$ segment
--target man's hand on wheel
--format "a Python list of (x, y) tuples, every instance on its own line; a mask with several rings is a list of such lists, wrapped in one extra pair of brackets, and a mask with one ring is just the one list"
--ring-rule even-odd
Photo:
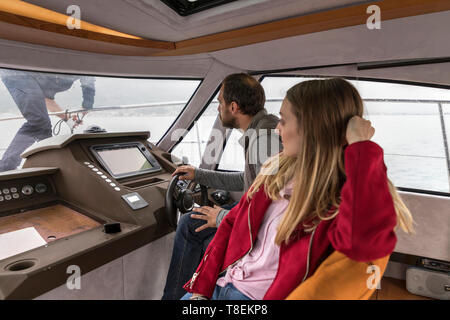
[(195, 167), (187, 165), (184, 165), (179, 167), (172, 173), (172, 177), (173, 176), (179, 173), (184, 174), (179, 176), (179, 180), (194, 180), (195, 176)]

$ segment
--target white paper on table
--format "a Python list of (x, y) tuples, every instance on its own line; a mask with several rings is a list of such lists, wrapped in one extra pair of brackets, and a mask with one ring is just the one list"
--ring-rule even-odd
[(40, 235), (34, 227), (30, 227), (2, 234), (0, 234), (0, 260), (22, 253), (47, 244), (47, 243)]

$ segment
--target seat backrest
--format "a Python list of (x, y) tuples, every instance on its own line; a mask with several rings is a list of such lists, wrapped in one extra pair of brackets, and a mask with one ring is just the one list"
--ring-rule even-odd
[(383, 275), (389, 260), (389, 256), (381, 258), (369, 263), (354, 261), (338, 251), (334, 251), (317, 269), (313, 275), (295, 289), (286, 299), (289, 300), (366, 300), (371, 297)]

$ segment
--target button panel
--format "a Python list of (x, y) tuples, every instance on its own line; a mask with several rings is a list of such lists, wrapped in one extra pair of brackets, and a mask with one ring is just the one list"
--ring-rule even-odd
[(116, 191), (120, 191), (121, 190), (106, 174), (94, 165), (88, 162), (84, 162), (84, 165), (94, 172), (104, 181), (111, 187)]
[(35, 182), (31, 182), (28, 180), (24, 181), (16, 180), (9, 183), (15, 183), (12, 185), (7, 185), (3, 184), (0, 188), (0, 202), (25, 199), (31, 196), (35, 196), (38, 194), (43, 195), (41, 194), (46, 194), (49, 190), (49, 185), (47, 181), (41, 181), (34, 179)]

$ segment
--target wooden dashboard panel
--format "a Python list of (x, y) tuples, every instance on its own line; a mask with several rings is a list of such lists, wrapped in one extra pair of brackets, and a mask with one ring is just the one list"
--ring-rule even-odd
[(100, 226), (101, 224), (94, 220), (70, 208), (60, 204), (3, 217), (0, 217), (0, 234), (18, 230), (23, 228), (34, 227), (37, 231), (44, 239), (45, 241), (49, 242), (83, 232)]

